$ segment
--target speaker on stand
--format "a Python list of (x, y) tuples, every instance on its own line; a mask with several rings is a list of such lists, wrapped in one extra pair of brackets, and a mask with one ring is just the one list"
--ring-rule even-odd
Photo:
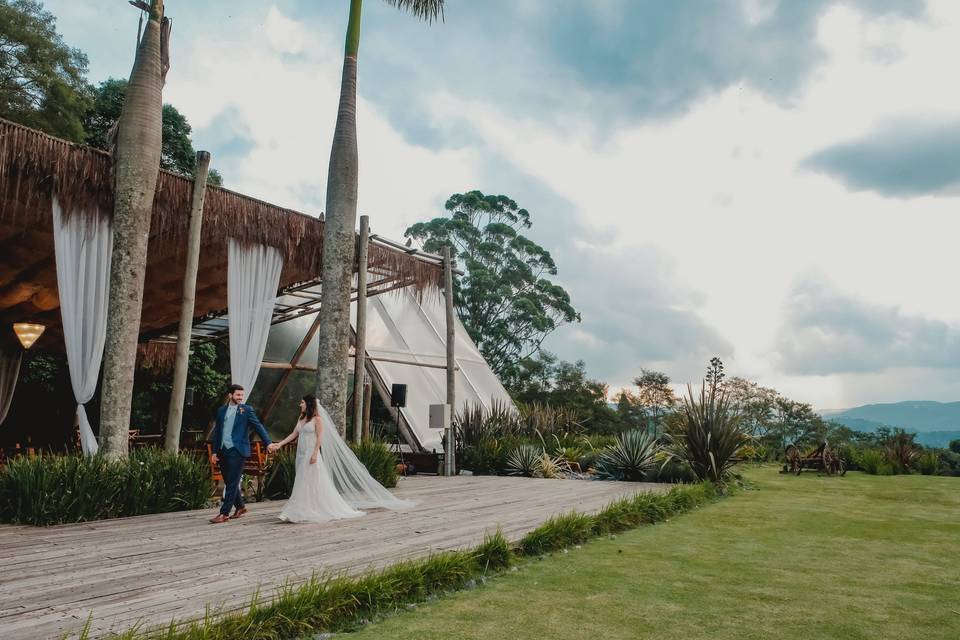
[(397, 451), (400, 459), (400, 466), (403, 470), (402, 475), (407, 476), (409, 467), (405, 462), (403, 456), (399, 425), (400, 419), (400, 409), (406, 406), (407, 385), (400, 383), (394, 383), (391, 387), (390, 406), (395, 409)]

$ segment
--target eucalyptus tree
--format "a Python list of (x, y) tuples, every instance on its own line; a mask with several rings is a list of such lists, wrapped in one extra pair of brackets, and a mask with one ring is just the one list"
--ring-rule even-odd
[[(356, 95), (362, 0), (350, 0), (339, 105), (328, 170), (323, 251), (321, 318), (318, 331), (319, 348), (316, 386), (318, 399), (328, 410), (341, 431), (345, 425), (348, 366), (350, 306), (354, 259), (358, 188), (358, 159), (356, 125)], [(389, 4), (429, 23), (443, 16), (444, 0), (384, 0)]]

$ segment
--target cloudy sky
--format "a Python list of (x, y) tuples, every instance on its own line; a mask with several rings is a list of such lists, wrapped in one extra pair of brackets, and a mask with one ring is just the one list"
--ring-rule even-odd
[[(378, 233), (400, 238), (407, 225), (439, 215), (447, 195), (472, 189), (509, 195), (533, 214), (532, 236), (551, 251), (584, 322), (558, 331), (546, 346), (567, 360), (584, 359), (591, 375), (622, 387), (643, 367), (661, 369), (678, 382), (698, 381), (711, 355), (723, 357), (728, 373), (752, 378), (821, 409), (909, 399), (957, 400), (960, 395), (960, 323), (956, 258), (960, 227), (960, 2), (949, 0), (527, 0), (449, 0), (444, 23), (424, 25), (377, 0), (367, 0), (359, 62), (360, 207)], [(172, 65), (164, 97), (192, 121), (196, 146), (209, 150), (229, 187), (310, 213), (323, 211), (327, 160), (335, 115), (348, 2), (300, 0), (167, 1), (167, 14), (173, 18)], [(89, 53), (91, 80), (127, 76), (132, 62), (137, 12), (120, 0), (46, 0), (68, 42)]]

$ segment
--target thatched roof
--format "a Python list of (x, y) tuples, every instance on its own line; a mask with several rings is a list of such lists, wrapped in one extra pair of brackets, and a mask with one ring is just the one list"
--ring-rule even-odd
[[(108, 153), (67, 141), (0, 119), (0, 340), (9, 339), (9, 324), (33, 318), (48, 326), (49, 335), (37, 345), (62, 343), (52, 233), (52, 197), (56, 197), (68, 214), (111, 215), (113, 208), (111, 159)], [(321, 271), (323, 220), (218, 187), (209, 187), (205, 198), (200, 268), (195, 316), (203, 317), (227, 308), (226, 257), (227, 237), (277, 247), (285, 257), (280, 289), (318, 278)], [(178, 321), (193, 180), (162, 169), (158, 179), (150, 237), (141, 334), (154, 335), (170, 329)], [(439, 286), (442, 274), (437, 261), (379, 244), (371, 244), (369, 251), (370, 270), (422, 291)]]

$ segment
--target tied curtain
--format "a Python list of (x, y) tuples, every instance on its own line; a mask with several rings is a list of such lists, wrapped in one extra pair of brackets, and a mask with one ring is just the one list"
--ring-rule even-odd
[(108, 219), (100, 215), (87, 216), (76, 212), (67, 218), (55, 198), (53, 204), (53, 225), (58, 287), (64, 339), (72, 388), (78, 405), (76, 411), (79, 427), (81, 448), (85, 455), (94, 455), (99, 449), (84, 408), (95, 392), (104, 349), (109, 293), (109, 276), (113, 242), (112, 228)]
[(279, 251), (272, 247), (257, 244), (246, 246), (230, 237), (228, 245), (228, 313), (230, 358), (232, 382), (243, 386), (249, 398), (258, 375), (266, 345), (283, 264), (283, 260)]
[(22, 351), (12, 354), (0, 352), (0, 425), (4, 422), (11, 405), (18, 378), (20, 368)]

